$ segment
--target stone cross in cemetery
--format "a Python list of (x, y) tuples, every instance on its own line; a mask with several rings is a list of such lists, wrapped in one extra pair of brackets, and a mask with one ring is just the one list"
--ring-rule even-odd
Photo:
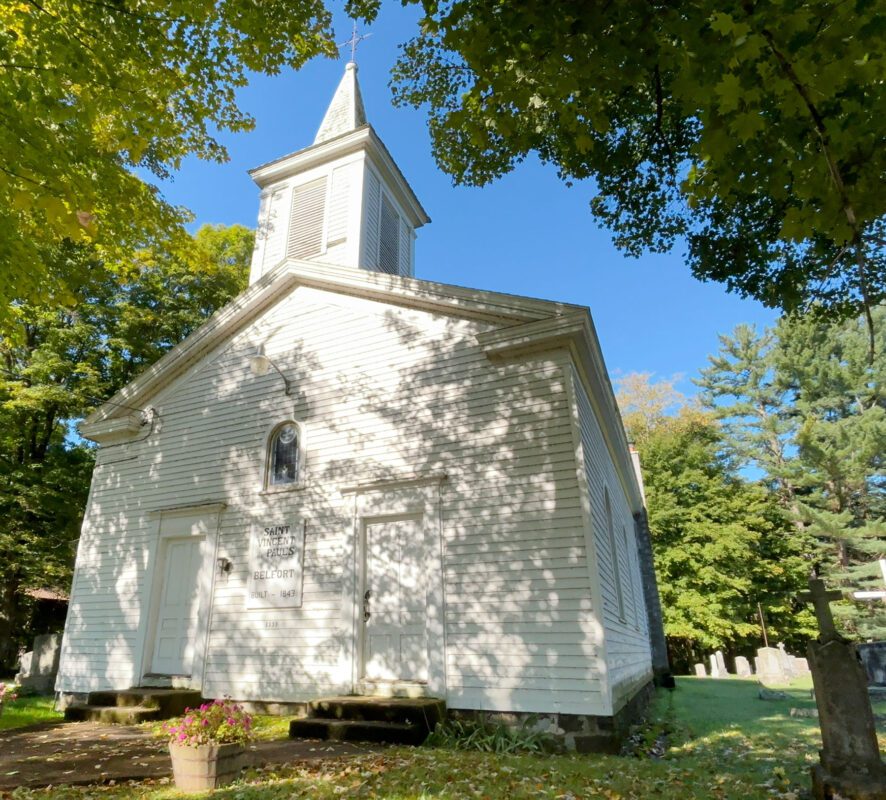
[(829, 603), (842, 597), (841, 592), (827, 591), (822, 580), (810, 577), (810, 591), (799, 596), (814, 606), (820, 632), (819, 640), (809, 642), (808, 653), (818, 707), (823, 746), (820, 752), (820, 763), (812, 768), (813, 795), (818, 800), (839, 796), (851, 800), (869, 800), (886, 797), (886, 768), (881, 759), (867, 687), (867, 679), (854, 645), (844, 639), (837, 633)]

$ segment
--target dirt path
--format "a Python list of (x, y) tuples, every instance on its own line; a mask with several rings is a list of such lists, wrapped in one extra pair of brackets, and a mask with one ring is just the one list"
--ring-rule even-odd
[[(85, 722), (81, 723), (57, 723), (0, 732), (0, 796), (20, 786), (35, 787), (45, 786), (95, 784), (171, 776), (171, 764), (165, 742), (157, 739), (146, 729), (134, 726), (112, 726)], [(344, 757), (371, 752), (368, 748), (350, 744), (300, 740), (279, 740), (268, 742), (257, 742), (250, 746), (249, 766)]]

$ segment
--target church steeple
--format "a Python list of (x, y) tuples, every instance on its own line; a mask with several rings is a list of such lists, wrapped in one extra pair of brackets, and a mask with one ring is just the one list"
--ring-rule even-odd
[(430, 220), (415, 195), (367, 119), (357, 78), (357, 66), (349, 62), (311, 146), (249, 171), (262, 191), (250, 283), (254, 283), (284, 260), (307, 260), (408, 276), (414, 275), (414, 231)]
[(365, 111), (357, 77), (357, 64), (350, 61), (346, 66), (345, 73), (341, 80), (312, 144), (316, 145), (352, 131), (367, 123)]

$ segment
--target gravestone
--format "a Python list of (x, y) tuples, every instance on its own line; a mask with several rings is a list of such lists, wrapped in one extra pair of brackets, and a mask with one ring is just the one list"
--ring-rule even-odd
[(723, 677), (722, 673), (720, 672), (719, 663), (716, 657), (716, 654), (712, 654), (709, 656), (710, 666), (710, 676), (713, 678), (718, 678)]
[(777, 646), (781, 666), (781, 670), (784, 676), (786, 681), (788, 681), (794, 677), (794, 673), (792, 663), (792, 656), (787, 653), (784, 644), (780, 642)]
[(871, 642), (857, 645), (858, 652), (867, 674), (869, 686), (881, 686), (886, 685), (886, 642)]
[(741, 677), (747, 677), (752, 674), (750, 665), (748, 659), (743, 656), (737, 656), (735, 659), (736, 674)]
[(766, 684), (784, 684), (788, 679), (782, 667), (782, 663), (780, 652), (777, 648), (767, 647), (757, 649), (757, 677), (760, 682)]
[(806, 675), (810, 674), (810, 670), (807, 658), (797, 657), (794, 660), (794, 667), (796, 672), (801, 675)]
[(810, 578), (810, 592), (801, 595), (801, 599), (814, 605), (820, 632), (819, 639), (808, 644), (808, 659), (812, 674), (823, 744), (820, 754), (820, 763), (812, 768), (813, 796), (818, 800), (840, 797), (846, 800), (871, 800), (886, 797), (886, 767), (881, 759), (871, 706), (867, 689), (867, 677), (854, 645), (841, 638), (836, 630), (828, 602), (842, 597), (841, 592), (828, 592), (820, 579)]
[(753, 660), (754, 662), (754, 674), (760, 675), (761, 667), (761, 662), (759, 656), (755, 656)]
[(707, 674), (705, 666), (703, 663), (697, 663), (694, 665), (695, 673), (696, 677), (707, 677)]
[(722, 651), (719, 650), (715, 652), (715, 656), (717, 661), (719, 673), (720, 673), (719, 677), (725, 677), (729, 674)]
[(32, 690), (39, 693), (50, 693), (54, 688), (58, 670), (62, 639), (62, 633), (42, 635), (35, 637), (33, 650), (22, 655), (20, 662), (20, 671), (16, 677), (16, 683), (20, 684), (22, 688)]

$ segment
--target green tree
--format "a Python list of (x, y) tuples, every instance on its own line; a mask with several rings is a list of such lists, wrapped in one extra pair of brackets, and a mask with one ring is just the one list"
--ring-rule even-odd
[(797, 648), (814, 631), (810, 612), (795, 613), (791, 597), (802, 589), (808, 569), (798, 538), (773, 498), (763, 487), (741, 480), (722, 457), (723, 441), (719, 425), (711, 415), (687, 408), (649, 431), (640, 450), (658, 582), (672, 662), (677, 668), (686, 669), (717, 647), (733, 654), (750, 654), (763, 643), (757, 613), (758, 601), (765, 610), (770, 639), (783, 641)]
[(776, 374), (773, 349), (778, 339), (773, 331), (758, 333), (754, 327), (742, 324), (736, 327), (732, 335), (719, 335), (720, 350), (709, 358), (710, 366), (700, 370), (700, 377), (693, 381), (703, 390), (700, 397), (702, 404), (710, 410), (722, 424), (728, 453), (740, 467), (753, 467), (762, 471), (784, 507), (793, 511), (795, 519), (799, 518), (799, 507), (796, 500), (797, 465), (790, 455), (799, 422), (791, 404), (791, 390)]
[[(809, 557), (831, 583), (851, 591), (880, 585), (876, 559), (886, 554), (886, 445), (886, 307), (880, 305), (871, 311), (877, 337), (874, 361), (869, 361), (869, 339), (866, 322), (856, 318), (832, 324), (813, 317), (783, 319), (774, 330), (758, 334), (748, 327), (739, 327), (731, 337), (721, 337), (721, 349), (699, 379), (705, 404), (726, 423), (726, 446), (738, 465), (758, 467), (797, 528), (809, 534)], [(844, 631), (851, 636), (886, 636), (886, 618), (881, 605), (846, 603), (837, 608)]]
[(298, 68), (315, 55), (336, 53), (329, 15), (321, 0), (242, 2), (181, 2), (177, 0), (83, 0), (25, 0), (0, 6), (0, 271), (0, 323), (11, 300), (71, 306), (78, 292), (77, 264), (55, 255), (63, 241), (92, 245), (106, 266), (126, 263), (144, 243), (163, 242), (163, 247), (189, 247), (182, 224), (188, 217), (184, 210), (173, 207), (137, 175), (167, 177), (179, 167), (186, 156), (222, 161), (228, 158), (216, 132), (249, 130), (254, 121), (236, 106), (236, 90), (246, 84), (250, 72), (276, 73), (284, 67)]
[(171, 253), (158, 248), (142, 250), (133, 263), (108, 266), (87, 246), (64, 243), (54, 257), (65, 261), (68, 274), (82, 276), (73, 309), (16, 302), (10, 310), (7, 332), (0, 337), (0, 564), (0, 668), (11, 666), (17, 647), (26, 643), (31, 604), (23, 590), (31, 588), (68, 588), (73, 560), (72, 543), (77, 539), (92, 473), (93, 449), (73, 434), (73, 424), (187, 335), (246, 285), (254, 234), (242, 226), (204, 226), (190, 242), (190, 246)]
[(428, 107), (433, 148), (438, 164), (461, 184), (482, 185), (507, 172), (533, 152), (555, 167), (564, 180), (594, 178), (592, 210), (613, 232), (616, 244), (629, 254), (666, 251), (685, 240), (692, 272), (774, 307), (795, 310), (815, 299), (820, 308), (839, 314), (862, 312), (886, 297), (886, 199), (884, 130), (886, 65), (882, 45), (886, 21), (881, 4), (864, 0), (737, 0), (688, 4), (638, 2), (560, 2), (555, 11), (545, 2), (487, 3), (477, 0), (412, 0), (425, 10), (419, 35), (406, 44), (392, 76), (395, 102)]

